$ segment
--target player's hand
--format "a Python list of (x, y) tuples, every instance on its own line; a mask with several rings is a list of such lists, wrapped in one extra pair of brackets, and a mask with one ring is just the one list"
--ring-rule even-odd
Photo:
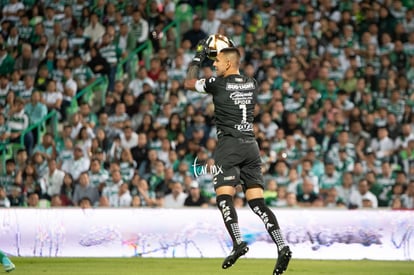
[(196, 53), (194, 59), (193, 57), (193, 62), (196, 63), (200, 64), (203, 62), (207, 55), (208, 50), (208, 46), (211, 39), (212, 38), (208, 37), (201, 40), (200, 40), (196, 47)]

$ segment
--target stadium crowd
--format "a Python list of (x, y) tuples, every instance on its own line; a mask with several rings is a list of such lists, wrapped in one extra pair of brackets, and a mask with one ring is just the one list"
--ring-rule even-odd
[[(255, 116), (255, 130), (261, 151), (266, 184), (265, 197), (267, 205), (278, 207), (375, 208), (414, 209), (414, 8), (412, 0), (364, 0), (356, 1), (310, 0), (270, 1), (260, 0), (208, 1), (207, 8), (203, 1), (145, 0), (130, 1), (114, 0), (22, 0), (0, 0), (1, 12), (0, 51), (0, 139), (5, 148), (23, 140), (24, 147), (15, 149), (12, 157), (6, 160), (0, 178), (0, 206), (51, 207), (69, 206), (88, 207), (160, 207), (173, 208), (186, 206), (209, 207), (215, 204), (213, 173), (220, 173), (211, 158), (217, 142), (211, 97), (184, 90), (182, 85), (197, 42), (209, 34), (220, 33), (230, 37), (238, 46), (243, 55), (242, 68), (244, 74), (255, 77), (260, 85)], [(39, 136), (35, 130), (19, 137), (28, 126), (40, 122), (52, 109), (57, 111), (60, 131), (58, 137), (47, 131)], [(101, 107), (97, 100), (81, 97), (76, 100), (76, 94), (102, 76), (108, 78), (108, 85), (100, 91), (106, 103)], [(134, 50), (150, 40), (152, 51), (139, 51), (136, 71), (130, 69), (132, 62), (125, 62), (121, 76), (117, 72), (119, 62), (135, 54)], [(202, 72), (205, 77), (213, 75), (212, 62), (205, 62)], [(240, 191), (235, 196), (238, 208), (246, 205)], [(71, 113), (73, 99), (79, 104), (77, 110)], [(164, 27), (175, 20), (175, 26), (163, 32)], [(185, 12), (192, 17), (185, 21)]]

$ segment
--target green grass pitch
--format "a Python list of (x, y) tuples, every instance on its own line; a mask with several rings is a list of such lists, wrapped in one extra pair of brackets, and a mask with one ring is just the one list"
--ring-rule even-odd
[[(250, 259), (242, 258), (232, 267), (226, 270), (221, 270), (221, 265), (222, 259), (218, 259), (204, 258), (206, 259), (168, 258), (163, 259), (155, 258), (11, 258), (17, 267), (10, 275), (17, 275), (21, 274), (28, 275), (213, 275), (217, 274), (228, 275), (238, 274), (253, 275), (271, 275), (274, 267), (274, 260), (266, 259)], [(406, 261), (371, 261), (367, 260), (359, 261), (334, 261), (300, 260), (292, 259), (288, 269), (284, 274), (289, 275), (317, 275), (315, 274), (344, 275), (349, 274), (356, 275), (360, 274), (373, 275), (414, 275), (414, 262)]]

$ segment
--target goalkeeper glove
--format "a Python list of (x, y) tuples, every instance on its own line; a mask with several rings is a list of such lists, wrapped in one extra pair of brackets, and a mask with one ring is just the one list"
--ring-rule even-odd
[(191, 63), (193, 65), (195, 65), (200, 66), (202, 62), (203, 62), (207, 55), (208, 46), (211, 39), (210, 37), (200, 40), (196, 47), (196, 53)]

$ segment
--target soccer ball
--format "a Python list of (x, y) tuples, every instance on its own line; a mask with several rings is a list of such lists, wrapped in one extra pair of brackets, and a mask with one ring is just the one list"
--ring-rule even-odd
[(207, 41), (209, 41), (208, 46), (207, 57), (213, 60), (215, 59), (217, 55), (222, 49), (234, 46), (230, 39), (223, 35), (219, 34), (213, 34), (208, 37)]

